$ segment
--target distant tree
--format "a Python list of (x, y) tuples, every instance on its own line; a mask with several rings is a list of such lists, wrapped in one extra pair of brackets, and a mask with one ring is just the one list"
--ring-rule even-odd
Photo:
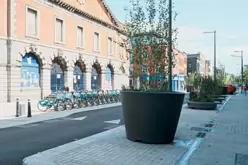
[[(144, 0), (146, 5), (141, 5), (141, 0), (130, 0), (131, 5), (132, 7), (129, 12), (127, 23), (129, 32), (128, 35), (128, 42), (123, 41), (123, 45), (130, 54), (132, 54), (132, 61), (134, 65), (134, 77), (140, 80), (142, 90), (161, 90), (164, 86), (163, 81), (168, 73), (168, 56), (169, 30), (169, 21), (168, 0)], [(177, 30), (176, 28), (172, 30), (173, 36), (173, 44), (176, 39)], [(140, 71), (143, 65), (147, 65), (146, 73), (141, 73)], [(129, 41), (131, 41), (131, 46), (129, 45)], [(173, 14), (175, 17), (176, 15), (174, 12)]]
[(248, 84), (248, 69), (247, 67), (244, 71), (244, 80), (245, 84)]

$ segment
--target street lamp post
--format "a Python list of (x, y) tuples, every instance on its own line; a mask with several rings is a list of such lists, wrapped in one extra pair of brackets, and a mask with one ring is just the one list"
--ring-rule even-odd
[(169, 91), (171, 92), (172, 90), (172, 0), (169, 0), (169, 40), (168, 55), (168, 60), (169, 58), (168, 65), (168, 69), (169, 75), (168, 74), (169, 85), (168, 83), (169, 87)]
[(214, 34), (214, 81), (216, 81), (216, 30), (208, 32), (204, 32), (204, 34)]
[(243, 50), (239, 51), (233, 51), (236, 53), (240, 53), (241, 55), (240, 56), (232, 55), (231, 56), (240, 58), (241, 60), (241, 93), (243, 93), (243, 85), (244, 81), (243, 72)]

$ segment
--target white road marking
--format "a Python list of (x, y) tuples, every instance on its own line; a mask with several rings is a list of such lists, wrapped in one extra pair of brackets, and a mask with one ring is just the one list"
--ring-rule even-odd
[(73, 120), (83, 120), (88, 117), (86, 116), (83, 117), (75, 118), (70, 119)]
[(119, 124), (121, 120), (119, 118), (118, 120), (104, 121), (104, 123), (113, 124)]

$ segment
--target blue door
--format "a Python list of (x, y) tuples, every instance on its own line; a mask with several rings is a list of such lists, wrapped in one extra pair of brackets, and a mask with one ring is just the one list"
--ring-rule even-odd
[(91, 89), (94, 90), (99, 90), (100, 88), (100, 76), (97, 72), (96, 68), (94, 66), (92, 69), (91, 84)]
[(175, 80), (172, 80), (172, 91), (175, 91)]
[(84, 90), (84, 84), (83, 77), (83, 73), (80, 68), (79, 66), (75, 66), (74, 71), (73, 86), (74, 90), (78, 91), (79, 90)]
[(112, 90), (113, 89), (112, 80), (113, 79), (112, 76), (112, 72), (109, 66), (108, 68), (107, 66), (106, 71), (106, 78), (107, 88)]
[(54, 93), (58, 91), (63, 91), (65, 86), (64, 85), (64, 72), (61, 68), (59, 64), (55, 63), (52, 64), (51, 79), (51, 89), (52, 93)]
[(32, 54), (28, 54), (24, 56), (22, 60), (21, 78), (21, 87), (27, 88), (31, 88), (40, 87), (40, 65), (38, 60), (37, 57)]

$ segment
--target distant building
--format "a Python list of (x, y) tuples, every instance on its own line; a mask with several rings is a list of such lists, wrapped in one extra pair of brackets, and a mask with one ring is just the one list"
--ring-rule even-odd
[(4, 0), (0, 0), (0, 64), (0, 102), (12, 102), (19, 98), (21, 102), (28, 99), (39, 100), (51, 94), (59, 91), (63, 91), (66, 86), (71, 90), (105, 90), (120, 89), (122, 85), (128, 85), (129, 77), (129, 65), (128, 52), (122, 47), (123, 41), (127, 39), (126, 33), (128, 28), (117, 20), (104, 0)]
[[(168, 70), (167, 65), (167, 60), (166, 58), (161, 61), (150, 61), (149, 58), (152, 59), (153, 54), (151, 50), (151, 47), (149, 42), (145, 42), (141, 44), (144, 45), (147, 49), (148, 53), (148, 57), (140, 57), (144, 60), (143, 62), (139, 64), (135, 63), (135, 64), (132, 63), (133, 59), (132, 54), (130, 56), (130, 71), (129, 84), (134, 86), (134, 87), (138, 88), (142, 85), (140, 80), (144, 80), (150, 81), (150, 79), (156, 79), (156, 74), (162, 69), (161, 66), (165, 65), (164, 71)], [(173, 49), (173, 55), (175, 63), (172, 70), (173, 79), (172, 80), (172, 90), (175, 91), (184, 91), (186, 85), (187, 77), (187, 55), (184, 53), (174, 48)], [(131, 41), (132, 45), (133, 52), (135, 53), (135, 40)], [(167, 75), (164, 75), (160, 77), (165, 80), (169, 80)], [(166, 41), (162, 42), (159, 41), (160, 45), (167, 45)], [(165, 50), (164, 54), (167, 54), (166, 50)], [(143, 35), (149, 35), (148, 34), (140, 34)], [(137, 56), (139, 54), (135, 54), (137, 58)], [(156, 34), (154, 37), (157, 38)], [(152, 33), (149, 34), (150, 35), (152, 35)]]
[(210, 67), (211, 69), (210, 60), (206, 60), (205, 63), (205, 76), (210, 76), (211, 71)]
[(175, 55), (175, 62), (176, 60), (175, 66), (172, 71), (173, 75), (172, 88), (174, 91), (184, 91), (186, 86), (187, 78), (187, 55), (185, 53), (181, 52), (178, 50), (174, 49), (173, 51)]
[[(202, 76), (206, 76), (210, 74), (210, 67), (210, 62), (207, 60), (205, 60), (205, 56), (204, 55), (200, 53), (195, 53), (197, 54), (189, 54), (187, 55), (188, 59), (188, 72), (187, 70), (188, 76), (189, 76), (194, 73), (197, 73)], [(207, 68), (208, 68), (207, 71), (206, 73), (206, 67)], [(206, 64), (207, 62), (207, 66)]]

